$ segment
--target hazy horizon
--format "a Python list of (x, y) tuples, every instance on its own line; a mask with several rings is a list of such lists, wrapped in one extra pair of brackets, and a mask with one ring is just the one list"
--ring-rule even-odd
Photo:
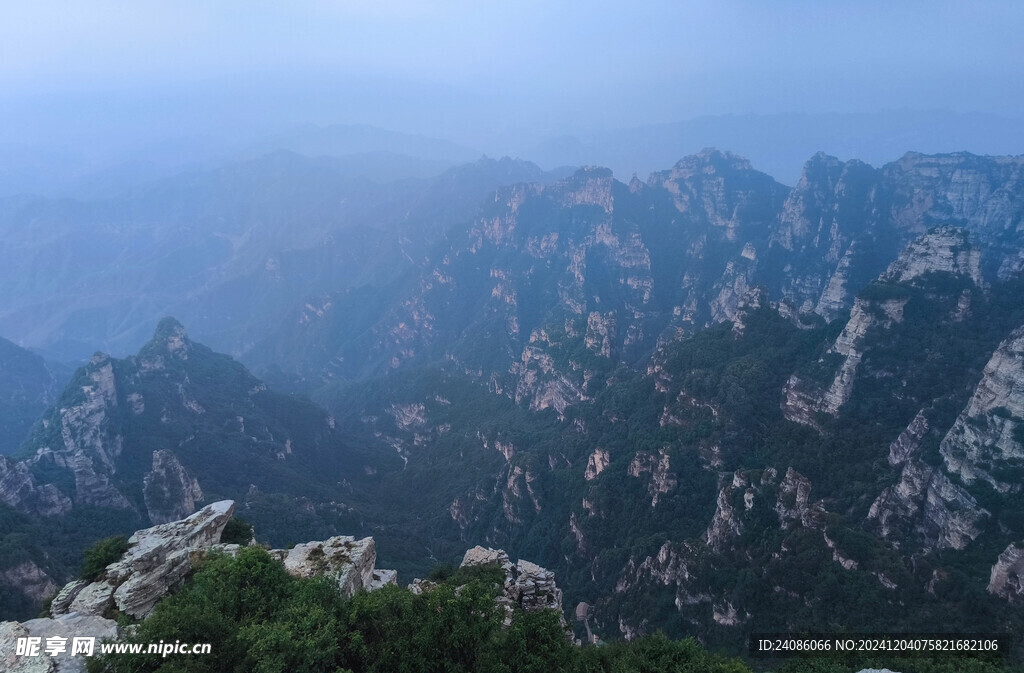
[[(611, 3), (544, 3), (531, 0), (494, 6), (459, 1), (426, 3), (401, 0), (373, 3), (315, 0), (287, 4), (226, 2), (213, 4), (157, 2), (132, 7), (106, 0), (82, 5), (49, 1), (5, 8), (0, 35), (0, 147), (10, 152), (6, 174), (27, 153), (42, 164), (41, 175), (75, 163), (79, 172), (142, 161), (161, 161), (178, 169), (222, 157), (304, 124), (359, 124), (450, 141), (478, 153), (546, 161), (544, 153), (563, 138), (593, 146), (577, 154), (585, 161), (616, 155), (600, 148), (617, 131), (715, 119), (883, 115), (869, 131), (849, 127), (836, 133), (882, 136), (881, 142), (911, 142), (887, 128), (885, 119), (943, 110), (958, 120), (965, 145), (904, 147), (899, 150), (1023, 153), (1019, 133), (1003, 150), (964, 134), (973, 113), (1018, 122), (1024, 105), (1024, 48), (1013, 32), (1024, 23), (1024, 5), (1006, 1), (984, 3), (911, 1), (894, 6), (877, 0), (847, 4), (806, 1), (655, 2), (626, 7)], [(679, 147), (719, 145), (731, 135), (697, 135)], [(649, 170), (650, 158), (614, 166), (621, 170)], [(838, 150), (865, 144), (857, 137), (846, 137)], [(721, 149), (769, 155), (726, 144)], [(792, 169), (779, 178), (792, 183)], [(566, 159), (555, 151), (548, 162)]]

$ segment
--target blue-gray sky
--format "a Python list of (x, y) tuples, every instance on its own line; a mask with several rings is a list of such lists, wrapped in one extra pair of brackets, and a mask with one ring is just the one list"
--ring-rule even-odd
[(549, 136), (683, 120), (701, 115), (800, 112), (871, 112), (886, 109), (947, 109), (1018, 117), (1024, 109), (1024, 2), (1013, 0), (842, 0), (523, 0), (500, 2), (473, 0), (208, 0), (202, 3), (185, 0), (38, 0), (3, 4), (0, 21), (0, 142), (69, 142), (76, 137), (114, 138), (128, 146), (148, 139), (197, 133), (227, 135), (298, 123), (363, 123), (446, 138), (489, 151), (527, 145)]

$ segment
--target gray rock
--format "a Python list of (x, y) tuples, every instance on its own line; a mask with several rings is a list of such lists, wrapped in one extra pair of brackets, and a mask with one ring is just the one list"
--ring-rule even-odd
[(1000, 555), (991, 570), (989, 583), (987, 589), (991, 593), (1010, 602), (1024, 603), (1024, 547), (1016, 544), (1010, 544)]
[(64, 611), (58, 612), (51, 607), (51, 614), (60, 615), (73, 612), (94, 615), (105, 615), (113, 605), (113, 598), (117, 585), (114, 581), (107, 580), (91, 583), (79, 589), (74, 599), (69, 603)]
[(556, 585), (553, 572), (529, 561), (521, 560), (513, 565), (505, 551), (476, 546), (465, 553), (461, 567), (487, 565), (493, 565), (501, 568), (505, 575), (501, 596), (497, 600), (498, 604), (504, 606), (506, 615), (505, 620), (506, 625), (511, 623), (513, 607), (519, 607), (528, 611), (537, 611), (545, 609), (556, 610), (564, 627), (564, 616), (562, 612), (562, 592)]
[[(115, 621), (96, 616), (71, 613), (55, 618), (34, 619), (23, 623), (11, 622), (0, 623), (0, 669), (8, 673), (85, 673), (87, 657), (80, 654), (72, 656), (72, 639), (76, 637), (96, 638), (94, 651), (98, 654), (100, 640), (117, 640), (119, 627)], [(25, 637), (37, 637), (42, 639), (40, 657), (20, 657), (16, 655), (17, 639)], [(48, 638), (65, 638), (66, 651), (52, 656), (42, 653)]]
[(203, 495), (198, 483), (181, 464), (173, 452), (166, 450), (153, 451), (151, 471), (145, 475), (143, 489), (145, 505), (151, 521), (156, 524), (179, 520), (193, 513), (196, 502), (202, 500)]
[(82, 590), (91, 583), (86, 580), (74, 580), (63, 587), (57, 594), (51, 604), (50, 611), (52, 616), (57, 616), (71, 612), (70, 606)]
[(392, 569), (380, 569), (373, 571), (370, 582), (365, 588), (369, 591), (374, 591), (388, 585), (397, 585), (397, 571)]
[(1021, 486), (1020, 482), (996, 477), (1001, 468), (1014, 467), (1024, 460), (1024, 445), (1019, 440), (1020, 430), (1024, 424), (1024, 325), (1014, 331), (996, 350), (985, 367), (981, 378), (970, 401), (940, 445), (940, 451), (947, 469), (968, 484), (983, 479), (999, 492), (1019, 491)]
[(979, 287), (983, 286), (980, 264), (980, 251), (970, 245), (966, 231), (956, 227), (947, 226), (937, 228), (914, 240), (889, 267), (885, 273), (881, 276), (881, 280), (889, 282), (908, 282), (931, 272), (942, 272), (969, 277)]
[[(370, 590), (374, 586), (374, 573), (392, 573), (396, 571), (375, 571), (376, 550), (374, 540), (370, 537), (359, 539), (349, 536), (336, 536), (324, 541), (316, 541), (300, 544), (289, 550), (272, 550), (272, 554), (282, 558), (285, 569), (294, 576), (306, 578), (325, 575), (335, 578), (342, 596), (350, 597), (362, 589)], [(380, 586), (388, 582), (383, 582), (384, 575), (379, 575)]]
[(15, 588), (33, 601), (42, 602), (45, 598), (54, 594), (58, 587), (52, 578), (42, 569), (32, 561), (27, 561), (5, 570), (0, 573), (0, 584)]
[[(229, 500), (213, 503), (183, 520), (166, 523), (138, 531), (129, 538), (129, 549), (119, 560), (107, 566), (102, 579), (83, 587), (66, 586), (62, 593), (78, 592), (65, 610), (103, 616), (114, 604), (120, 611), (137, 618), (143, 618), (149, 614), (158, 600), (179, 585), (192, 568), (191, 558), (196, 552), (207, 550), (219, 542), (224, 528), (234, 510), (234, 502)], [(54, 610), (54, 614), (62, 614), (63, 610)]]
[(882, 537), (895, 541), (910, 535), (916, 536), (924, 550), (963, 549), (981, 533), (981, 523), (990, 515), (964, 489), (952, 483), (940, 469), (927, 465), (917, 458), (911, 458), (903, 467), (899, 482), (883, 491), (869, 508), (868, 521)]

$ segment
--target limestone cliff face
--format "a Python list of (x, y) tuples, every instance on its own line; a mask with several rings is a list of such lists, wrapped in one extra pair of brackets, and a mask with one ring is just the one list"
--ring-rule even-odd
[(197, 502), (204, 498), (197, 479), (193, 478), (170, 450), (153, 451), (152, 468), (144, 477), (143, 486), (144, 501), (150, 520), (157, 524), (181, 519), (193, 513)]
[(53, 516), (65, 514), (72, 509), (72, 501), (53, 484), (39, 484), (30, 471), (31, 462), (27, 461), (18, 462), (4, 456), (0, 456), (0, 500), (7, 505), (24, 512), (41, 516)]
[(981, 251), (982, 275), (989, 279), (1005, 279), (1020, 273), (1024, 259), (1019, 243), (1024, 202), (1024, 157), (981, 157), (962, 152), (932, 156), (910, 153), (883, 168), (882, 174), (889, 187), (891, 209), (890, 216), (896, 228), (920, 235), (932, 226), (955, 223), (968, 229)]
[(830, 384), (825, 386), (795, 375), (788, 380), (783, 392), (782, 411), (787, 419), (804, 424), (816, 426), (815, 414), (824, 413), (834, 416), (838, 414), (840, 407), (848, 401), (852, 393), (857, 371), (863, 356), (863, 346), (866, 336), (870, 331), (887, 328), (902, 321), (906, 299), (868, 300), (858, 298), (855, 302), (848, 322), (828, 352), (843, 356), (840, 365)]
[(1024, 603), (1024, 547), (1016, 544), (1010, 544), (1000, 555), (991, 570), (990, 579), (987, 590), (991, 593), (1010, 602), (1019, 603)]
[[(870, 333), (874, 334), (900, 323), (908, 300), (905, 296), (885, 299), (869, 296), (855, 298), (847, 324), (828, 352), (843, 357), (831, 382), (823, 384), (793, 375), (784, 388), (783, 414), (789, 419), (807, 425), (817, 426), (816, 415), (821, 412), (835, 417), (852, 394), (858, 368), (863, 358), (865, 341)], [(969, 278), (978, 288), (983, 286), (979, 250), (970, 244), (967, 233), (963, 229), (946, 226), (933, 229), (912, 241), (878, 279), (884, 285), (912, 284), (916, 280), (933, 272)], [(958, 305), (958, 311), (967, 311), (970, 307)], [(965, 293), (961, 299), (970, 297)]]
[[(842, 549), (825, 533), (826, 512), (823, 501), (811, 499), (812, 486), (809, 480), (790, 467), (781, 479), (774, 467), (761, 470), (745, 470), (721, 474), (715, 512), (705, 531), (702, 541), (666, 542), (652, 555), (630, 559), (618, 576), (615, 593), (623, 596), (648, 595), (654, 586), (670, 587), (674, 592), (674, 604), (683, 619), (695, 625), (706, 625), (709, 614), (715, 625), (733, 627), (745, 623), (750, 617), (728, 592), (718, 592), (710, 578), (727, 559), (738, 558), (741, 564), (749, 562), (750, 556), (741, 538), (750, 527), (763, 533), (765, 514), (774, 519), (779, 530), (797, 532), (806, 544), (817, 544), (848, 572), (857, 569), (857, 562), (846, 557)], [(620, 632), (628, 639), (651, 632), (652, 627), (644, 619), (624, 618), (620, 616), (618, 622)], [(785, 542), (772, 554), (776, 560), (790, 553)], [(773, 590), (779, 592), (787, 590), (780, 585)]]
[[(573, 338), (563, 331), (554, 333), (538, 328), (533, 331), (528, 344), (524, 346), (520, 361), (513, 363), (508, 372), (514, 382), (513, 399), (520, 404), (525, 404), (531, 409), (537, 411), (553, 408), (561, 417), (569, 406), (589, 399), (586, 390), (588, 380), (592, 373), (587, 371), (580, 365), (570, 360), (567, 367), (558, 363), (552, 353), (566, 346)], [(613, 339), (605, 338), (609, 349), (613, 347)]]
[(0, 571), (0, 585), (17, 590), (33, 601), (41, 603), (44, 599), (55, 594), (57, 586), (53, 578), (33, 561), (26, 561), (12, 567)]
[(658, 455), (641, 451), (635, 455), (628, 468), (628, 474), (635, 478), (648, 477), (648, 492), (651, 497), (651, 507), (655, 508), (660, 496), (670, 492), (677, 486), (677, 478), (672, 474), (670, 455), (665, 449), (660, 449)]
[(967, 276), (979, 287), (984, 285), (981, 270), (981, 251), (971, 246), (966, 231), (960, 228), (949, 226), (943, 226), (932, 230), (912, 242), (889, 267), (880, 279), (886, 282), (909, 282), (928, 273), (943, 273)]
[(983, 523), (989, 515), (967, 491), (953, 483), (940, 468), (928, 465), (918, 457), (921, 441), (929, 429), (927, 421), (921, 411), (889, 447), (889, 463), (894, 466), (902, 466), (898, 483), (885, 489), (872, 504), (868, 514), (868, 525), (882, 537), (897, 544), (904, 539), (914, 540), (919, 547), (926, 550), (963, 549), (981, 533)]
[(781, 275), (781, 296), (791, 302), (802, 313), (816, 312), (829, 320), (839, 317), (849, 306), (865, 274), (877, 274), (881, 269), (873, 270), (870, 264), (862, 269), (858, 253), (868, 238), (885, 236), (885, 224), (879, 211), (879, 174), (877, 170), (856, 160), (847, 163), (819, 152), (805, 164), (801, 178), (783, 205), (778, 228), (772, 233), (770, 246), (773, 251), (785, 251), (789, 260)]
[(1017, 491), (1022, 487), (1019, 471), (1024, 462), (1024, 326), (1014, 331), (1009, 338), (1000, 344), (985, 367), (982, 377), (969, 402), (941, 443), (940, 450), (947, 469), (968, 484), (983, 479), (1000, 492)]

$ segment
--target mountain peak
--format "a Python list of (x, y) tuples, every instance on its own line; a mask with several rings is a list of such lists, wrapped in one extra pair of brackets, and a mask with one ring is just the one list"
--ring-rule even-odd
[(155, 348), (172, 356), (182, 359), (187, 359), (190, 348), (190, 341), (182, 324), (172, 317), (166, 317), (161, 319), (157, 326), (149, 346)]

